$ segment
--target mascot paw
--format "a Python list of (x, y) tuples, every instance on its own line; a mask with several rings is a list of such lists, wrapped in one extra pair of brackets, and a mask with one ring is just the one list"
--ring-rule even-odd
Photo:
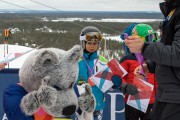
[(32, 92), (23, 97), (22, 101), (21, 102), (21, 108), (24, 113), (28, 115), (33, 115), (40, 106), (40, 105), (37, 98), (37, 92), (35, 91)]
[(48, 86), (44, 86), (42, 85), (38, 90), (37, 95), (38, 101), (39, 99), (40, 104), (46, 107), (52, 107), (54, 104), (55, 106), (55, 104), (57, 100), (57, 90), (54, 88)]
[(91, 86), (89, 84), (85, 84), (84, 88), (85, 86), (85, 93), (81, 94), (79, 98), (79, 106), (82, 111), (87, 112), (93, 112), (95, 108), (96, 104), (95, 106), (95, 99), (93, 95), (91, 90)]

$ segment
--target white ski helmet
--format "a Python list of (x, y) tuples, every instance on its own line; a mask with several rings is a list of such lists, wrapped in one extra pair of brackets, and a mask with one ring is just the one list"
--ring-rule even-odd
[(85, 45), (87, 41), (97, 41), (99, 44), (99, 48), (100, 46), (100, 42), (101, 44), (102, 39), (102, 35), (99, 29), (93, 26), (88, 26), (84, 28), (83, 29), (80, 34), (80, 42), (83, 49), (84, 51), (85, 49)]

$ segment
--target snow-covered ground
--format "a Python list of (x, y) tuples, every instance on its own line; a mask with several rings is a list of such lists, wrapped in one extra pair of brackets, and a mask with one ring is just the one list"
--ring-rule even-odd
[(140, 23), (141, 22), (151, 22), (162, 21), (162, 19), (114, 19), (110, 18), (102, 19), (98, 19), (98, 20), (90, 18), (59, 18), (51, 20), (46, 17), (40, 19), (43, 21), (50, 21), (54, 22), (65, 21), (72, 22), (76, 21), (87, 22), (126, 22), (131, 23), (136, 22)]
[(106, 40), (113, 40), (117, 41), (122, 42), (122, 38), (121, 40), (120, 36), (104, 36), (103, 38)]

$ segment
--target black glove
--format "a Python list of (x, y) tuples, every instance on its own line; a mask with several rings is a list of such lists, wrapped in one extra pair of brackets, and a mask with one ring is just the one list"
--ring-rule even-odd
[(125, 83), (121, 85), (120, 90), (125, 94), (127, 94), (134, 95), (138, 93), (138, 91), (137, 87), (131, 84)]
[(151, 109), (148, 114), (147, 116), (147, 120), (152, 120), (153, 113), (152, 109)]

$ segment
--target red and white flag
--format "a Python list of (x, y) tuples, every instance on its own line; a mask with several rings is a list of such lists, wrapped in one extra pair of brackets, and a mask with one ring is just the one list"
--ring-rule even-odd
[(91, 77), (89, 78), (102, 92), (106, 92), (108, 90), (114, 85), (112, 81), (112, 77), (115, 75), (120, 76), (118, 77), (122, 77), (126, 75), (127, 73), (127, 71), (115, 60), (117, 59), (112, 59), (111, 61), (106, 64), (108, 65), (105, 65), (103, 69), (99, 71)]

